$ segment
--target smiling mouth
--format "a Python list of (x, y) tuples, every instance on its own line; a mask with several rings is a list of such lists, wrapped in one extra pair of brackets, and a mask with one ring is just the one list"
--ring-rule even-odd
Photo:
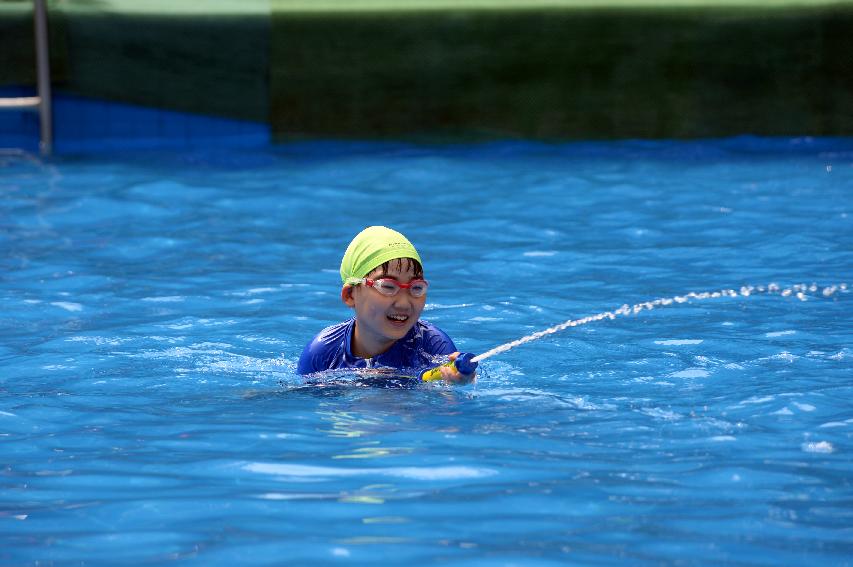
[(406, 322), (409, 318), (409, 316), (408, 315), (398, 314), (393, 314), (391, 315), (387, 315), (387, 319), (394, 323), (402, 323)]

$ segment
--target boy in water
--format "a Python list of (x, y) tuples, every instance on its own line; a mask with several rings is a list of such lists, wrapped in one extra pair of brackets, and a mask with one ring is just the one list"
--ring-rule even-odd
[[(460, 355), (451, 339), (437, 327), (419, 318), (425, 304), (428, 285), (418, 253), (406, 237), (398, 232), (382, 226), (371, 226), (359, 233), (348, 246), (342, 260), (340, 272), (343, 283), (341, 298), (346, 305), (355, 310), (355, 317), (322, 330), (305, 348), (298, 363), (298, 373), (305, 374), (332, 369), (386, 367), (419, 369), (419, 376), (429, 367), (434, 367), (432, 356), (449, 355), (450, 360), (456, 360)], [(441, 366), (438, 370), (444, 380), (455, 383), (471, 383), (475, 378), (475, 370), (463, 375), (453, 366)]]

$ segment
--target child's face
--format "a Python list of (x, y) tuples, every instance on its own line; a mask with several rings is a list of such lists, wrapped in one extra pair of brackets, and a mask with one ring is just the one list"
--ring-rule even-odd
[[(393, 342), (405, 336), (418, 320), (425, 304), (426, 294), (420, 297), (413, 297), (408, 289), (401, 289), (393, 296), (385, 296), (366, 284), (351, 287), (349, 292), (344, 288), (342, 295), (344, 302), (355, 309), (357, 321), (354, 338), (353, 351), (357, 356), (372, 357), (388, 349)], [(369, 279), (387, 278), (394, 279), (401, 283), (408, 283), (414, 279), (414, 269), (410, 262), (391, 261), (386, 272), (382, 272), (380, 267), (366, 275)]]

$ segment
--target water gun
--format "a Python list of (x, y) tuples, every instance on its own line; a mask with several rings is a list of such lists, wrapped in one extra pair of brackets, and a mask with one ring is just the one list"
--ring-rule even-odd
[(422, 381), (434, 381), (442, 378), (440, 369), (443, 367), (450, 367), (462, 374), (469, 375), (475, 372), (478, 365), (478, 361), (473, 359), (477, 357), (472, 353), (462, 353), (453, 361), (426, 371), (421, 375)]

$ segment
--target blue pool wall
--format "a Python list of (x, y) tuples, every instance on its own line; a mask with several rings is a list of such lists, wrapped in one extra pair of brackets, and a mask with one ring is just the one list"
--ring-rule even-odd
[[(206, 148), (257, 148), (271, 144), (270, 127), (267, 123), (230, 119), (103, 100), (59, 92), (53, 96), (54, 151), (59, 154), (67, 154), (129, 150), (165, 149), (186, 150), (202, 146)], [(32, 152), (39, 151), (39, 117), (36, 112), (24, 111), (0, 111), (0, 148), (14, 148)], [(36, 93), (30, 88), (8, 87), (0, 89), (0, 97), (32, 96)]]

